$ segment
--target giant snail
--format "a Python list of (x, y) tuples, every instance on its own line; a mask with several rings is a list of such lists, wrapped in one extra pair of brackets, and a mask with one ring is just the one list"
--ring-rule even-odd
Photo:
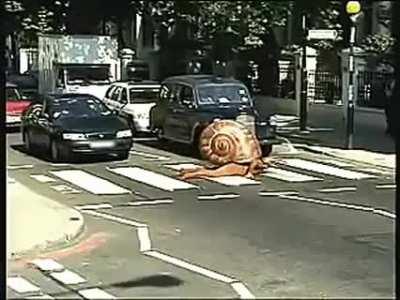
[(205, 128), (201, 133), (199, 139), (199, 149), (202, 157), (218, 168), (212, 168), (202, 167), (191, 169), (181, 170), (180, 178), (184, 180), (189, 179), (213, 177), (226, 176), (244, 176), (248, 178), (254, 178), (254, 176), (262, 173), (265, 168), (271, 165), (275, 160), (271, 158), (267, 158), (263, 159), (260, 144), (254, 133), (241, 123), (231, 120), (216, 120)]

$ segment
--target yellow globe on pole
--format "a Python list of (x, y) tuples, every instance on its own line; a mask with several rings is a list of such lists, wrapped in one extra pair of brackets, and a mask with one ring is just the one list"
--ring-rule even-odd
[(346, 12), (349, 14), (357, 14), (359, 13), (361, 9), (361, 5), (359, 1), (348, 1), (346, 5)]

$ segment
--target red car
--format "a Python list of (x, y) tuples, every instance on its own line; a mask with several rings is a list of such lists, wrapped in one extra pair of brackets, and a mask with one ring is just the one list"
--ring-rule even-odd
[(22, 114), (26, 108), (30, 105), (32, 101), (28, 99), (24, 99), (18, 91), (17, 86), (11, 83), (6, 83), (6, 127), (12, 127), (19, 126), (21, 122), (21, 118)]

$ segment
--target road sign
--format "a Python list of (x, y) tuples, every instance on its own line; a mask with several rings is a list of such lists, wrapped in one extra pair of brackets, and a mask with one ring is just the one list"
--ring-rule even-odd
[(317, 39), (324, 39), (335, 40), (338, 36), (338, 32), (337, 30), (333, 30), (327, 29), (328, 30), (322, 29), (318, 29), (316, 30), (308, 30), (308, 34), (307, 38), (308, 40)]

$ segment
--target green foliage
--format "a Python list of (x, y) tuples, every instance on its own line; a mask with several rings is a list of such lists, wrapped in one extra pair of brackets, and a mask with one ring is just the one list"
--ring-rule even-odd
[(384, 34), (380, 33), (382, 34), (375, 34), (367, 36), (363, 41), (361, 45), (362, 49), (368, 52), (379, 55), (382, 54), (388, 53), (388, 52), (393, 46), (395, 42), (395, 40), (393, 36), (389, 34)]

